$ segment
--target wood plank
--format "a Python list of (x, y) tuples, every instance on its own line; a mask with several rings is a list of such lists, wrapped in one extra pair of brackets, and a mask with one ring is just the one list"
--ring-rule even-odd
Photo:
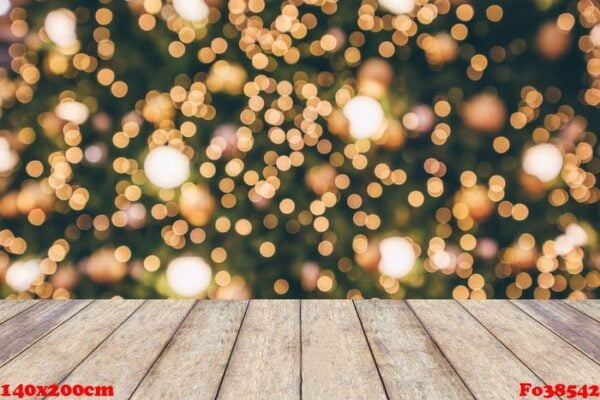
[(303, 300), (301, 306), (302, 346), (302, 396), (307, 399), (339, 399), (356, 398), (383, 399), (387, 397), (355, 309), (352, 303), (348, 301)]
[(63, 379), (110, 334), (144, 302), (132, 300), (126, 301), (102, 300), (96, 300), (91, 304), (15, 358), (0, 368), (0, 382), (7, 384), (16, 385), (22, 383), (29, 383), (42, 385), (55, 384)]
[(430, 335), (439, 347), (475, 397), (486, 399), (514, 399), (518, 396), (519, 382), (528, 382), (539, 385), (544, 383), (535, 375), (474, 318), (456, 302), (452, 300), (437, 300), (433, 301), (417, 300), (409, 300), (409, 305)]
[(194, 301), (147, 301), (105, 341), (78, 366), (62, 383), (74, 385), (83, 382), (94, 382), (94, 385), (112, 385), (114, 389), (114, 398), (128, 398), (170, 340), (194, 304)]
[(235, 400), (242, 398), (281, 399), (291, 399), (300, 398), (300, 301), (279, 301), (257, 300), (250, 303), (225, 375), (218, 398)]
[(600, 362), (600, 323), (577, 310), (560, 301), (550, 301), (519, 300), (512, 303), (565, 340), (573, 345), (593, 359), (597, 362)]
[(578, 301), (568, 300), (563, 302), (568, 305), (573, 308), (574, 308), (590, 317), (599, 322), (600, 322), (600, 300), (596, 300), (592, 301), (591, 300), (583, 301)]
[(582, 385), (591, 382), (596, 382), (600, 374), (600, 368), (597, 364), (538, 322), (507, 301), (482, 302), (474, 301), (466, 301), (460, 303), (507, 347), (548, 385), (563, 383)]
[(22, 312), (27, 309), (32, 307), (37, 304), (39, 304), (39, 300), (0, 300), (0, 324), (12, 318), (16, 315)]
[(473, 397), (421, 325), (405, 302), (397, 301), (389, 301), (372, 300), (355, 302), (358, 312), (390, 398), (395, 399), (472, 399)]
[(89, 301), (73, 301), (47, 300), (36, 306), (28, 309), (10, 319), (9, 323), (0, 325), (0, 342), (2, 345), (0, 348), (0, 366), (4, 364), (26, 348), (71, 317), (91, 302)]
[(216, 395), (248, 304), (248, 301), (199, 301), (195, 306), (167, 347), (133, 394), (132, 399), (214, 399)]

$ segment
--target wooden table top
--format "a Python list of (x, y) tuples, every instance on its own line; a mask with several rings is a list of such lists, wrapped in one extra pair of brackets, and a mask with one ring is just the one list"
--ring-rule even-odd
[(600, 302), (534, 301), (353, 301), (296, 300), (284, 301), (181, 301), (155, 300), (141, 301), (76, 300), (70, 301), (0, 301), (0, 385), (113, 385), (115, 399), (345, 399), (517, 399), (521, 381), (534, 385), (555, 384), (600, 384)]

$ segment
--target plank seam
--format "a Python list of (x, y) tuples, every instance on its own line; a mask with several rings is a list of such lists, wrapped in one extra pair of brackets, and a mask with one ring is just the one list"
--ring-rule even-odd
[(298, 300), (299, 306), (299, 376), (299, 398), (302, 399), (304, 394), (302, 392), (303, 388), (303, 366), (302, 359), (303, 361), (302, 348), (302, 300)]
[[(542, 379), (533, 369), (522, 360), (502, 341), (478, 319), (465, 307), (461, 303), (460, 301), (455, 300), (455, 302), (459, 304), (459, 306), (463, 308), (467, 313), (469, 315), (476, 321), (495, 339), (514, 356), (516, 360), (524, 366), (546, 386), (547, 382)], [(563, 398), (559, 396), (559, 398)]]
[(436, 341), (427, 329), (425, 325), (416, 312), (412, 307), (409, 302), (403, 301), (407, 306), (411, 312), (426, 334), (438, 350), (443, 357), (447, 362), (456, 375), (474, 399), (478, 399), (473, 392), (469, 386), (460, 374), (458, 370), (451, 361), (443, 350), (439, 343)]
[(215, 395), (215, 400), (218, 398), (231, 360), (237, 344), (238, 339), (244, 323), (246, 315), (252, 301), (252, 300), (248, 301), (237, 332), (226, 364), (218, 386), (217, 391)]
[[(122, 321), (102, 340), (78, 363), (56, 384), (60, 385), (62, 383), (86, 360), (109, 338), (113, 335), (115, 331), (121, 327), (126, 321), (146, 303), (146, 300), (145, 300)], [(42, 400), (45, 400), (49, 397), (43, 397), (45, 398)]]
[(562, 303), (575, 310), (587, 317), (595, 321), (600, 323), (600, 320), (597, 319), (590, 315), (586, 313), (582, 310), (578, 308), (573, 306), (569, 303), (564, 301), (561, 301)]
[(378, 375), (384, 391), (385, 395), (388, 400), (390, 399), (387, 389), (380, 370), (374, 355), (369, 339), (367, 335), (360, 315), (356, 306), (356, 302), (352, 299), (352, 303), (360, 325), (362, 332), (367, 344), (370, 353)]
[(168, 348), (179, 331), (181, 327), (188, 318), (192, 311), (196, 306), (198, 304), (198, 300), (195, 300), (191, 307), (186, 313), (182, 319), (178, 324), (161, 350), (157, 355), (144, 374), (128, 397), (130, 400), (146, 378), (149, 373), (153, 368), (156, 363)]
[(3, 321), (0, 322), (0, 326), (1, 325), (12, 319), (26, 311), (30, 310), (43, 302), (39, 301), (37, 301), (28, 307), (20, 311), (19, 312)]
[[(47, 336), (55, 330), (71, 319), (85, 309), (91, 305), (95, 300), (91, 301), (79, 310), (69, 317), (54, 327), (34, 341), (32, 342), (12, 357), (4, 362), (4, 363), (0, 365), (0, 368), (2, 368), (22, 354)], [(27, 309), (28, 311), (34, 307), (31, 307)], [(41, 300), (38, 304), (44, 303)], [(59, 301), (64, 301), (63, 299)]]
[(561, 340), (566, 343), (572, 347), (577, 351), (582, 354), (596, 364), (600, 365), (598, 362), (591, 357), (578, 347), (565, 338), (557, 332), (555, 332), (552, 328), (548, 326), (544, 323), (536, 318), (535, 316), (530, 314), (526, 311), (517, 306), (513, 301), (509, 301), (512, 305), (533, 320), (539, 324), (544, 328), (549, 331)]

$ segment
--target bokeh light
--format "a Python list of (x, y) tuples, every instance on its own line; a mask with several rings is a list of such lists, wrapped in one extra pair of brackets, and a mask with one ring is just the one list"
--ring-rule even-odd
[(97, 2), (12, 0), (0, 2), (0, 292), (2, 298), (148, 298), (183, 297), (219, 299), (268, 298), (539, 298), (597, 299), (600, 289), (599, 203), (600, 9), (594, 0), (298, 0), (278, 2), (259, 0), (102, 0)]
[(211, 268), (201, 257), (179, 257), (170, 262), (167, 268), (167, 281), (171, 289), (180, 296), (189, 297), (197, 296), (208, 288), (211, 278)]

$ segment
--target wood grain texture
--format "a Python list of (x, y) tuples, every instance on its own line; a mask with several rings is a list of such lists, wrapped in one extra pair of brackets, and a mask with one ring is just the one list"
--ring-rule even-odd
[(8, 318), (0, 326), (0, 353), (9, 358), (0, 368), (0, 384), (31, 383), (42, 385), (64, 383), (114, 387), (115, 398), (132, 399), (347, 399), (515, 399), (518, 395), (519, 383), (528, 382), (537, 385), (564, 383), (582, 385), (596, 382), (600, 376), (599, 349), (600, 329), (599, 302), (525, 301), (353, 301), (117, 301), (100, 300), (91, 302), (71, 301), (41, 301), (37, 303), (0, 302), (0, 317)]
[(13, 385), (21, 383), (33, 383), (42, 385), (55, 384), (61, 381), (66, 376), (111, 333), (143, 303), (139, 301), (124, 301), (96, 300), (63, 324), (30, 347), (18, 356), (0, 368), (0, 382)]
[(600, 301), (563, 301), (569, 306), (576, 309), (599, 322), (600, 322)]
[(158, 359), (134, 393), (131, 399), (214, 399), (216, 395), (247, 307), (247, 301), (199, 301), (194, 307), (159, 359)]
[(535, 375), (472, 316), (461, 307), (457, 302), (450, 300), (425, 301), (421, 300), (409, 300), (408, 303), (433, 339), (442, 350), (446, 357), (476, 398), (489, 399), (515, 399), (520, 382), (529, 382), (535, 384), (544, 384), (541, 380)]
[(114, 389), (114, 398), (124, 399), (129, 397), (150, 368), (173, 335), (194, 304), (194, 301), (147, 301), (73, 371), (63, 383), (74, 384), (85, 382), (92, 382), (96, 385), (112, 385)]
[(582, 385), (591, 382), (595, 382), (600, 376), (600, 367), (594, 362), (554, 333), (507, 301), (482, 302), (474, 301), (466, 301), (460, 303), (475, 317), (538, 376), (548, 384), (568, 383)]
[(356, 306), (388, 393), (391, 399), (472, 399), (472, 396), (409, 308), (405, 302), (371, 300), (369, 301), (355, 301)]
[(302, 345), (302, 397), (310, 400), (317, 399), (386, 399), (386, 394), (355, 310), (352, 303), (347, 301), (304, 300), (301, 305)]
[(296, 399), (300, 397), (300, 302), (296, 300), (272, 302), (272, 301), (250, 301), (249, 306), (227, 369), (218, 398), (235, 400), (243, 398), (258, 399)]
[(4, 364), (20, 352), (42, 337), (50, 331), (61, 324), (87, 305), (90, 301), (68, 301), (50, 300), (28, 309), (12, 318), (9, 323), (0, 325), (0, 361), (0, 365)]
[(565, 340), (573, 345), (593, 359), (597, 362), (600, 362), (600, 323), (590, 318), (586, 315), (560, 301), (547, 301), (541, 302), (533, 300), (525, 300), (521, 301), (515, 301), (512, 303)]
[(37, 300), (8, 300), (4, 301), (0, 301), (0, 324), (12, 318), (16, 315), (33, 306), (40, 302)]

